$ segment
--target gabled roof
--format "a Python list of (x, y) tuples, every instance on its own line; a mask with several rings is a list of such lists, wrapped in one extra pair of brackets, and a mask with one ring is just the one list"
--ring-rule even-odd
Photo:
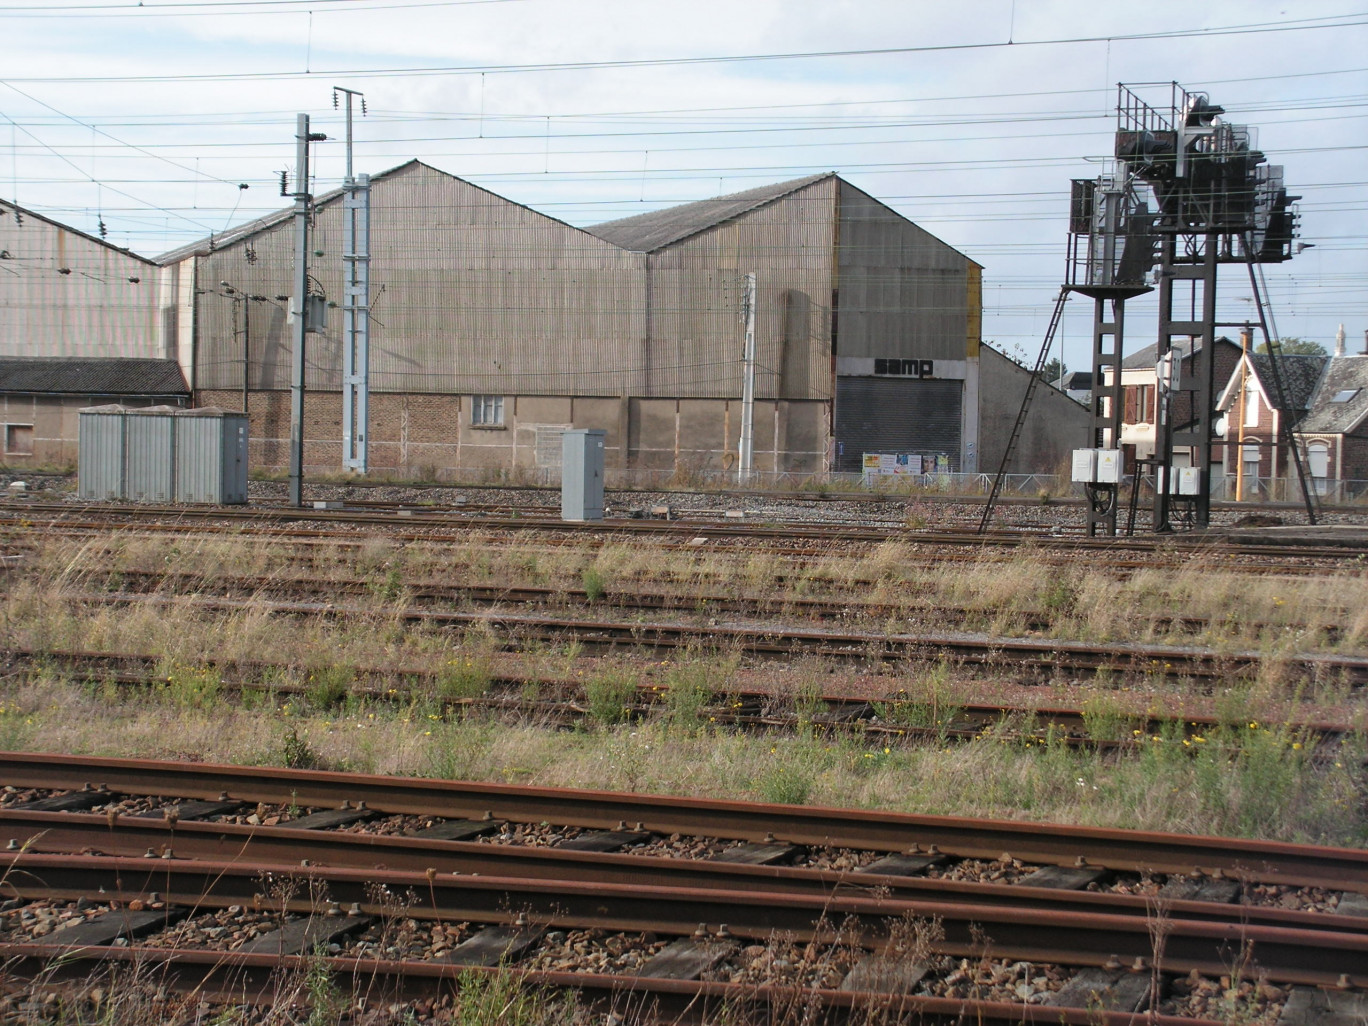
[[(1157, 363), (1158, 343), (1153, 343), (1122, 359), (1122, 369), (1154, 369)], [(1218, 345), (1236, 346), (1237, 344), (1222, 335), (1217, 340)], [(1192, 352), (1202, 351), (1203, 344), (1200, 338)], [(1183, 343), (1183, 348), (1186, 354), (1187, 344)]]
[(190, 391), (176, 360), (137, 358), (29, 357), (0, 357), (0, 392), (16, 393), (117, 396), (186, 396)]
[(815, 183), (835, 176), (833, 171), (769, 185), (723, 196), (667, 208), (587, 227), (588, 232), (618, 247), (635, 252), (652, 252), (768, 204)]
[[(1297, 426), (1298, 433), (1342, 434), (1352, 431), (1368, 417), (1368, 355), (1330, 357), (1311, 405), (1311, 409)], [(1349, 401), (1337, 403), (1333, 401), (1339, 393), (1357, 391)]]
[(15, 212), (25, 218), (30, 218), (78, 236), (94, 244), (153, 267), (156, 263), (149, 258), (141, 256), (126, 248), (115, 246), (104, 239), (95, 236), (40, 214), (7, 200), (0, 200), (0, 212), (8, 211)]
[[(1279, 354), (1277, 365), (1284, 395), (1294, 426), (1310, 406), (1329, 358), (1325, 356), (1298, 354)], [(1273, 356), (1265, 354), (1251, 354), (1251, 363), (1265, 397), (1271, 406), (1278, 407), (1278, 391), (1273, 376)]]
[[(294, 207), (289, 207), (262, 216), (215, 235), (186, 244), (153, 258), (155, 263), (165, 266), (198, 255), (204, 255), (285, 222), (294, 216)], [(317, 208), (342, 197), (345, 190), (338, 188), (314, 197), (313, 206)], [(372, 182), (385, 178), (411, 166), (422, 163), (415, 158), (380, 173), (371, 177)]]
[[(154, 262), (161, 265), (173, 264), (193, 256), (204, 255), (233, 244), (258, 233), (289, 221), (294, 215), (294, 207), (288, 207), (244, 223), (226, 231), (179, 247), (154, 258)], [(585, 232), (586, 230), (507, 198), (459, 177), (431, 166), (416, 158), (369, 177), (372, 185), (415, 167), (421, 167), (462, 183), (512, 206), (520, 208), (576, 232)], [(341, 199), (346, 191), (343, 187), (314, 196), (312, 208), (317, 209)]]

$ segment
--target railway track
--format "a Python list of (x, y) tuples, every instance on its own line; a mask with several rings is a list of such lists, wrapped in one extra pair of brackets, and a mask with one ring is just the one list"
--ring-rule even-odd
[[(0, 838), (9, 839), (0, 943), (12, 972), (56, 982), (132, 956), (158, 969), (157, 980), (238, 1000), (265, 995), (266, 973), (304, 967), (309, 953), (345, 987), (383, 984), (387, 997), (427, 998), (458, 972), (501, 962), (520, 980), (579, 989), (586, 999), (655, 1021), (744, 999), (767, 1015), (799, 995), (826, 1022), (885, 1008), (932, 1021), (967, 1013), (988, 1022), (1122, 1023), (1107, 1016), (1149, 1009), (1153, 1021), (1202, 1021), (1193, 997), (1238, 970), (1259, 978), (1247, 1012), (1308, 1025), (1325, 1002), (1361, 1003), (1368, 979), (1368, 853), (1249, 842), (781, 807), (228, 767), (18, 755), (0, 754), (0, 778), (24, 786), (60, 788), (82, 775), (108, 779), (109, 790), (74, 788), (37, 801), (70, 802), (91, 812), (47, 812), (10, 805), (0, 811)], [(742, 842), (726, 850), (864, 843), (879, 857), (839, 871), (742, 859), (678, 859), (616, 853), (603, 839), (701, 828)], [(1042, 863), (1013, 884), (934, 878), (935, 867), (1005, 842)], [(348, 809), (300, 814), (292, 827), (195, 820), (207, 812), (285, 794), (293, 804), (350, 794)], [(1260, 880), (1296, 887), (1334, 880), (1342, 888), (1338, 913), (1229, 903)], [(325, 830), (320, 820), (397, 811), (426, 826), (403, 837)], [(505, 846), (464, 839), (543, 820), (564, 826), (565, 847)], [(1107, 874), (1134, 872), (1135, 859), (1169, 867), (1164, 898), (1095, 888)], [(180, 803), (100, 815), (101, 804), (128, 795), (185, 795)], [(630, 804), (647, 817), (637, 827), (604, 824)], [(1155, 946), (1155, 915), (1163, 916), (1162, 944)]]
[(1282, 546), (1224, 539), (1132, 538), (1103, 539), (1022, 532), (997, 532), (980, 535), (964, 532), (785, 523), (615, 519), (584, 524), (566, 523), (553, 516), (492, 517), (464, 514), (460, 507), (426, 513), (403, 507), (392, 510), (300, 510), (279, 507), (257, 508), (169, 506), (124, 506), (0, 501), (0, 515), (31, 530), (40, 523), (40, 513), (56, 528), (64, 523), (68, 529), (106, 529), (118, 523), (146, 528), (161, 520), (182, 531), (191, 523), (213, 530), (265, 529), (295, 533), (339, 528), (380, 528), (399, 538), (453, 538), (474, 529), (510, 533), (540, 532), (567, 538), (609, 533), (622, 537), (704, 538), (714, 542), (769, 543), (788, 551), (803, 552), (802, 546), (858, 543), (878, 544), (893, 540), (915, 541), (938, 547), (959, 546), (978, 551), (1027, 546), (1049, 552), (1086, 552), (1101, 560), (1112, 560), (1119, 570), (1153, 567), (1159, 555), (1175, 562), (1199, 554), (1255, 558), (1270, 572), (1305, 573), (1313, 560), (1332, 566), (1356, 563), (1361, 547), (1356, 543)]
[[(699, 696), (698, 720), (743, 729), (795, 732), (809, 728), (854, 731), (884, 745), (889, 738), (927, 738), (940, 743), (971, 740), (990, 732), (998, 741), (1029, 740), (1123, 751), (1184, 734), (1203, 737), (1228, 725), (1218, 717), (1182, 712), (1166, 716), (1147, 711), (1112, 711), (1100, 725), (1087, 708), (956, 701), (941, 711), (890, 683), (882, 692), (845, 693), (829, 690), (800, 697), (740, 686)], [(591, 716), (591, 707), (583, 681), (561, 677), (492, 674), (482, 696), (443, 697), (440, 672), (412, 667), (350, 667), (351, 679), (342, 698), (404, 704), (430, 698), (452, 716), (475, 711), (508, 712), (540, 722), (571, 723)], [(11, 649), (0, 650), (9, 674), (54, 668), (87, 682), (145, 688), (166, 686), (167, 659), (156, 655)], [(193, 670), (215, 672), (215, 687), (238, 692), (258, 692), (312, 699), (320, 690), (308, 681), (317, 668), (259, 660), (199, 660)], [(634, 720), (670, 710), (668, 673), (639, 684), (623, 715)], [(1271, 721), (1264, 717), (1263, 726), (1287, 731), (1307, 742), (1333, 741), (1352, 730), (1346, 724), (1300, 719)], [(801, 716), (792, 709), (800, 700), (810, 707)]]
[(615, 831), (624, 823), (656, 835), (716, 836), (749, 842), (851, 848), (888, 853), (937, 853), (964, 859), (997, 859), (1004, 853), (1027, 864), (1076, 865), (1081, 855), (1090, 867), (1135, 873), (1220, 875), (1269, 883), (1368, 893), (1368, 851), (1055, 825), (1043, 828), (1032, 824), (665, 797), (328, 772), (25, 753), (0, 752), (0, 781), (12, 787), (54, 789), (84, 795), (77, 802), (94, 809), (106, 794), (154, 796), (168, 795), (211, 801), (230, 799), (282, 807), (339, 809), (344, 802), (389, 815), (411, 815), (463, 821), (562, 824), (583, 829)]
[[(1132, 643), (1093, 644), (1069, 640), (991, 637), (962, 634), (821, 630), (804, 626), (744, 625), (710, 622), (697, 624), (595, 619), (405, 608), (385, 610), (385, 615), (402, 622), (436, 628), (469, 627), (503, 632), (503, 647), (574, 640), (589, 648), (671, 651), (719, 650), (740, 652), (752, 658), (789, 659), (803, 655), (861, 663), (896, 663), (944, 659), (962, 665), (1005, 667), (1026, 676), (1049, 676), (1059, 672), (1134, 674), (1205, 681), (1257, 676), (1269, 660), (1265, 653), (1250, 651), (1227, 652), (1194, 647)], [(208, 612), (252, 610), (286, 616), (369, 616), (376, 610), (333, 603), (111, 593), (69, 594), (69, 601), (90, 605), (176, 605)], [(1368, 657), (1302, 653), (1274, 657), (1281, 669), (1306, 681), (1324, 680), (1359, 685), (1368, 679)]]
[[(1055, 625), (1056, 616), (1046, 612), (1023, 610), (1009, 614), (980, 607), (925, 603), (912, 595), (895, 602), (863, 600), (849, 593), (826, 597), (793, 594), (747, 595), (689, 590), (598, 589), (592, 592), (577, 585), (461, 584), (415, 581), (389, 584), (355, 577), (307, 577), (278, 575), (186, 574), (168, 570), (119, 569), (108, 574), (108, 580), (120, 590), (142, 593), (171, 593), (272, 596), (286, 598), (403, 596), (413, 606), (543, 606), (598, 607), (642, 611), (661, 611), (760, 617), (780, 614), (818, 621), (934, 621), (940, 629), (974, 627), (1009, 616), (1028, 632), (1049, 632)], [(1331, 645), (1343, 636), (1338, 625), (1241, 620), (1238, 626), (1245, 636), (1295, 632), (1304, 639), (1310, 633)], [(1200, 634), (1214, 626), (1210, 618), (1170, 614), (1147, 617), (1150, 634)], [(876, 582), (852, 582), (872, 588)]]

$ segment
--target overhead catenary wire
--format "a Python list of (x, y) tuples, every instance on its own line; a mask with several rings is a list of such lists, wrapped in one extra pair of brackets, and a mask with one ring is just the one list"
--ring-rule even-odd
[(494, 74), (515, 74), (618, 69), (705, 66), (767, 62), (942, 53), (1125, 42), (1344, 29), (1368, 25), (1368, 15), (1337, 16), (1146, 32), (1054, 37), (1050, 38), (809, 51), (678, 57), (670, 57), (503, 64), (437, 65), (410, 67), (352, 68), (323, 68), (295, 71), (221, 72), (139, 75), (6, 76), (10, 82), (125, 83), (291, 80), (324, 74), (354, 78)]

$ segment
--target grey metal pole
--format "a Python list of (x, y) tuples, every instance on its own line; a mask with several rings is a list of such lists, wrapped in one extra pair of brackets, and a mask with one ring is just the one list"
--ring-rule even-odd
[(749, 483), (752, 473), (753, 443), (754, 391), (756, 352), (755, 322), (756, 318), (756, 274), (750, 271), (745, 278), (745, 299), (744, 322), (742, 415), (739, 450), (737, 484)]
[(243, 412), (248, 413), (250, 354), (250, 324), (249, 319), (250, 295), (244, 293), (242, 297), (243, 309), (243, 366), (242, 399)]
[(297, 508), (302, 506), (304, 392), (305, 388), (305, 355), (308, 277), (307, 273), (309, 194), (308, 148), (310, 139), (308, 114), (300, 113), (297, 117), (297, 160), (294, 220), (295, 236), (295, 252), (292, 306), (293, 324), (292, 343), (290, 453), (290, 504)]

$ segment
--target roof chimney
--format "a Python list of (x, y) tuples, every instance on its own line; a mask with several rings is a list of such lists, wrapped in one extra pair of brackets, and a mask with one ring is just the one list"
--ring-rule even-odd
[(1336, 343), (1334, 353), (1335, 357), (1341, 357), (1345, 355), (1345, 334), (1344, 325), (1340, 324), (1337, 331), (1336, 338)]

